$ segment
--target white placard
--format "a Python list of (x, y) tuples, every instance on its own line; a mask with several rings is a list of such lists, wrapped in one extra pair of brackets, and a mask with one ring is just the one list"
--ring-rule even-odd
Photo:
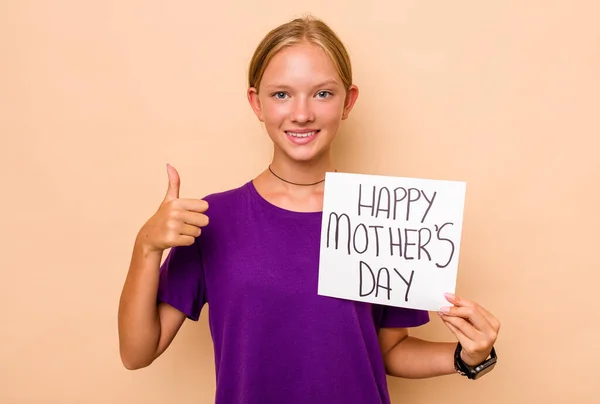
[(318, 294), (326, 296), (393, 306), (435, 311), (451, 304), (444, 298), (444, 293), (455, 293), (466, 187), (465, 182), (344, 173), (326, 173), (320, 254)]

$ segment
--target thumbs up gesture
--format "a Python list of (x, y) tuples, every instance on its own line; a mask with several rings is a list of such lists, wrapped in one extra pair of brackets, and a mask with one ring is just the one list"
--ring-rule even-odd
[(207, 225), (209, 220), (205, 213), (208, 208), (208, 203), (201, 199), (185, 199), (179, 197), (180, 179), (178, 172), (174, 167), (167, 165), (168, 179), (168, 188), (164, 199), (156, 212), (144, 225), (139, 232), (140, 240), (148, 250), (161, 252), (171, 247), (191, 245), (201, 233), (201, 228)]

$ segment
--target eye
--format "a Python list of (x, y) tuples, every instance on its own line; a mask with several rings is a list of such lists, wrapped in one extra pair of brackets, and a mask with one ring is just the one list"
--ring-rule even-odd
[(277, 99), (284, 99), (286, 97), (286, 93), (282, 91), (278, 92), (276, 92), (272, 94), (273, 97)]
[(317, 96), (321, 98), (325, 98), (329, 97), (333, 95), (330, 91), (322, 90), (317, 93)]

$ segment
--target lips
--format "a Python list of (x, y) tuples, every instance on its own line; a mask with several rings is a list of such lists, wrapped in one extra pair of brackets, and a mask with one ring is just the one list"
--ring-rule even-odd
[(296, 145), (305, 145), (310, 143), (316, 138), (320, 131), (315, 129), (304, 129), (300, 130), (290, 130), (285, 132), (289, 141)]
[(305, 138), (313, 136), (319, 132), (318, 130), (314, 130), (306, 131), (302, 130), (304, 131), (286, 131), (286, 134), (293, 137), (298, 138)]

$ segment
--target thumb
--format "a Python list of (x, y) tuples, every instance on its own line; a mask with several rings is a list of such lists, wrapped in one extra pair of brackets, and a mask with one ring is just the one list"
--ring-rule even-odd
[(167, 202), (171, 200), (179, 198), (180, 182), (180, 178), (178, 173), (176, 169), (171, 165), (167, 164), (167, 171), (169, 182), (167, 191), (164, 202)]

